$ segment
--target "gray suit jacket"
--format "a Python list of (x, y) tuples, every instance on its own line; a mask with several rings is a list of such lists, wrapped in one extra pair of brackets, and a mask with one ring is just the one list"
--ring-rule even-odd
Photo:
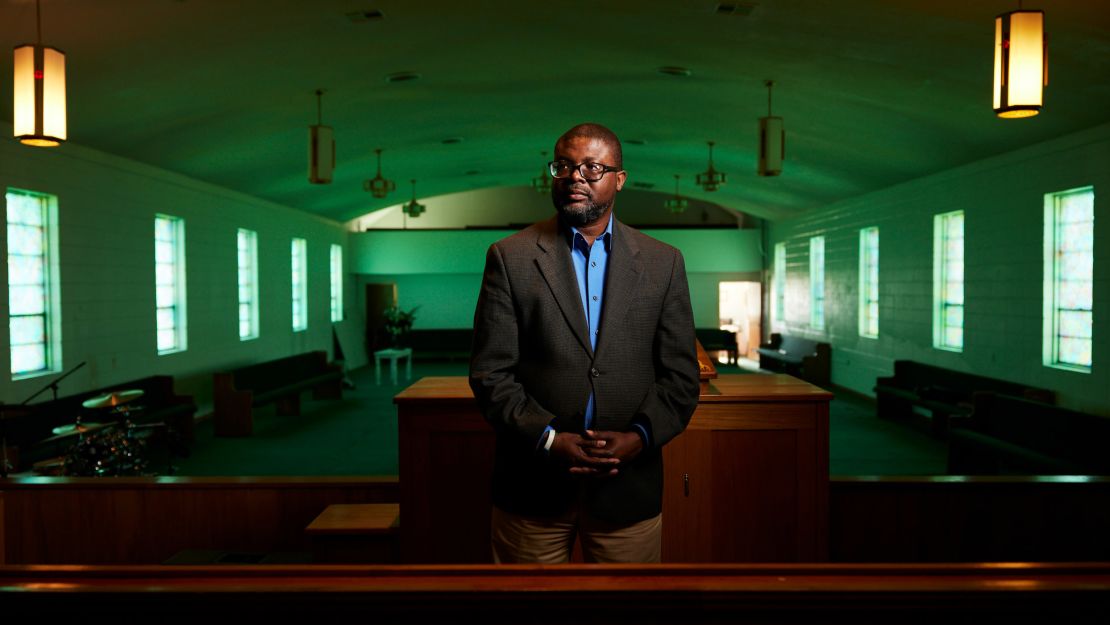
[[(698, 370), (693, 321), (682, 253), (615, 220), (596, 353), (591, 347), (565, 229), (555, 217), (493, 244), (488, 250), (483, 281), (475, 314), (470, 383), (483, 414), (497, 432), (497, 443), (492, 495), (495, 506), (524, 515), (553, 516), (566, 511), (580, 496), (596, 517), (618, 523), (636, 522), (660, 513), (662, 497), (662, 446), (685, 429), (698, 400)], [(612, 477), (572, 477), (537, 449), (537, 442), (549, 423), (558, 431), (582, 432), (584, 412), (591, 390), (595, 394), (595, 430), (628, 431), (634, 421), (648, 424), (653, 444)]]

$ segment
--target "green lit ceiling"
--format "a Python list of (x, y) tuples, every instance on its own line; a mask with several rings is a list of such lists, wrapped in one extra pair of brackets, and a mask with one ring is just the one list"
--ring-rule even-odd
[[(1110, 6), (1103, 0), (1045, 2), (1046, 20), (1050, 41), (1050, 76), (1044, 113), (1031, 119), (997, 120), (989, 109), (994, 17), (1018, 2), (967, 0), (843, 1), (757, 0), (726, 16), (713, 0), (423, 2), (416, 0), (42, 0), (44, 42), (67, 52), (70, 140), (341, 221), (408, 199), (408, 179), (418, 178), (421, 197), (529, 183), (557, 135), (574, 123), (590, 120), (607, 124), (626, 140), (625, 163), (632, 181), (645, 181), (668, 193), (678, 172), (688, 195), (768, 219), (781, 219), (846, 198), (1110, 121)], [(766, 113), (765, 78), (775, 79), (775, 113), (786, 118), (787, 165), (781, 178), (755, 176), (757, 118)], [(324, 122), (336, 128), (338, 163), (334, 183), (317, 187), (306, 182), (306, 127), (315, 121), (317, 87), (325, 88)], [(28, 0), (0, 0), (0, 36), (6, 49), (34, 38), (34, 4)], [(730, 175), (728, 185), (710, 195), (689, 183), (706, 165), (706, 140), (716, 140), (716, 166)], [(396, 194), (378, 201), (362, 190), (362, 180), (374, 176), (373, 147), (384, 148), (384, 174), (398, 182)], [(11, 121), (11, 80), (1, 81), (0, 115)], [(421, 74), (418, 80), (390, 84), (385, 77), (404, 70)], [(689, 68), (687, 77), (660, 74), (661, 65)], [(350, 17), (380, 10), (384, 19), (361, 21)]]

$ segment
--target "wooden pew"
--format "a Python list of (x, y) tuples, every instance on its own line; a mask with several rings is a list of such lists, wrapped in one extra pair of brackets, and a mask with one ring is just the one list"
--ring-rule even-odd
[(309, 552), (310, 546), (304, 530), (330, 504), (393, 503), (399, 500), (397, 476), (361, 477), (228, 477), (10, 478), (0, 481), (0, 564), (158, 564), (187, 549), (248, 553)]
[(342, 398), (342, 365), (327, 362), (326, 351), (314, 351), (246, 366), (231, 371), (215, 373), (213, 381), (214, 409), (214, 430), (217, 437), (249, 436), (253, 429), (253, 407), (272, 403), (276, 403), (278, 415), (299, 415), (301, 392), (312, 389), (314, 398)]
[(1110, 561), (1110, 477), (1084, 476), (838, 476), (830, 479), (829, 530), (830, 560), (838, 562)]
[(831, 349), (829, 344), (799, 337), (772, 333), (769, 341), (758, 348), (760, 368), (765, 370), (789, 374), (820, 386), (829, 386), (831, 376)]
[(948, 472), (956, 474), (1027, 474), (1110, 475), (1110, 418), (1065, 409), (1053, 405), (1000, 394), (978, 393), (974, 399), (974, 410), (970, 416), (952, 420), (949, 432)]
[(932, 565), (562, 565), (376, 566), (0, 567), (0, 599), (7, 614), (27, 614), (48, 622), (81, 622), (139, 614), (167, 623), (237, 624), (248, 618), (253, 622), (376, 623), (481, 623), (485, 625), (532, 623), (637, 624), (675, 623), (852, 624), (917, 624), (999, 622), (1009, 625), (1102, 622), (1110, 605), (1110, 562), (1083, 564), (996, 563)]
[(1054, 391), (907, 360), (895, 360), (893, 376), (877, 378), (875, 388), (878, 418), (907, 421), (923, 425), (937, 437), (946, 437), (950, 418), (965, 417), (971, 413), (975, 393), (999, 393), (1013, 395), (1048, 403), (1055, 403)]
[(727, 359), (729, 364), (736, 364), (738, 359), (738, 351), (737, 337), (735, 332), (714, 328), (696, 328), (696, 335), (697, 340), (706, 352), (716, 352), (725, 351), (729, 357)]
[(416, 329), (409, 331), (407, 347), (412, 348), (414, 353), (422, 360), (469, 360), (473, 339), (473, 330), (469, 328), (449, 328), (447, 329)]

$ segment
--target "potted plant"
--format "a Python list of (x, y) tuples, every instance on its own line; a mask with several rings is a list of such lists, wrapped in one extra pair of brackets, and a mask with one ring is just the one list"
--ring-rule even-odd
[(416, 312), (420, 306), (418, 306), (406, 311), (397, 306), (392, 306), (384, 310), (383, 314), (384, 318), (384, 327), (389, 337), (389, 343), (391, 348), (399, 348), (405, 346), (408, 341), (408, 336), (411, 331)]

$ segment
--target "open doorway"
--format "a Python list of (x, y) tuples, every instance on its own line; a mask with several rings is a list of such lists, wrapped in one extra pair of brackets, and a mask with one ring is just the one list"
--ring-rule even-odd
[(393, 283), (365, 283), (366, 324), (367, 354), (372, 357), (374, 352), (389, 346), (389, 337), (385, 329), (385, 313), (386, 309), (397, 305), (397, 285)]
[[(719, 320), (721, 329), (736, 332), (738, 353), (741, 358), (754, 360), (761, 340), (761, 284), (757, 282), (729, 282), (721, 281), (719, 285)], [(719, 356), (720, 362), (725, 363), (728, 356)]]

